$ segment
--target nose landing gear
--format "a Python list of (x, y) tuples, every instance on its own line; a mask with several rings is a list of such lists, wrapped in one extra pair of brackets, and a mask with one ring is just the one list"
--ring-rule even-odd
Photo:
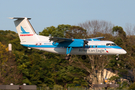
[(119, 60), (119, 54), (116, 55), (116, 60)]

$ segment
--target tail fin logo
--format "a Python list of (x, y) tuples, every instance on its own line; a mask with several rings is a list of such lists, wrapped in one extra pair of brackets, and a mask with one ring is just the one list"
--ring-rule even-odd
[(21, 32), (22, 30), (21, 34), (29, 34), (31, 32), (26, 32), (21, 25)]
[(26, 32), (22, 26), (21, 27), (21, 31), (22, 31), (20, 36), (32, 36), (34, 35), (29, 33), (31, 32)]

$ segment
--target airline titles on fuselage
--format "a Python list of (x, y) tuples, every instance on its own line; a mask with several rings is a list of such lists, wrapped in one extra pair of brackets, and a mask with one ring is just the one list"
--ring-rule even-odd
[(104, 49), (85, 49), (81, 48), (80, 50), (79, 48), (79, 52), (86, 52), (99, 53), (103, 53), (107, 51)]

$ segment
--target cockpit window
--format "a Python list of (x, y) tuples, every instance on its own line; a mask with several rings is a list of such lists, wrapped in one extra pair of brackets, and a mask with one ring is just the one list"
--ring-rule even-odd
[(112, 43), (112, 46), (116, 46), (116, 44), (114, 43)]
[(106, 46), (116, 46), (116, 44), (114, 43), (107, 43)]

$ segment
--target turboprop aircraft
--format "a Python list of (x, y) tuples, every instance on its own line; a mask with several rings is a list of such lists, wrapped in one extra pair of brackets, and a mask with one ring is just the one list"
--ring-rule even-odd
[(9, 19), (18, 19), (14, 21), (16, 27), (20, 40), (20, 44), (26, 47), (31, 48), (42, 50), (49, 52), (61, 54), (67, 54), (66, 59), (69, 59), (70, 57), (70, 55), (113, 55), (126, 54), (127, 52), (123, 49), (115, 44), (114, 42), (110, 41), (101, 41), (100, 39), (104, 38), (103, 37), (99, 37), (86, 39), (79, 39), (61, 38), (57, 37), (45, 36), (37, 35), (35, 31), (29, 21), (32, 18), (22, 17), (14, 17)]

